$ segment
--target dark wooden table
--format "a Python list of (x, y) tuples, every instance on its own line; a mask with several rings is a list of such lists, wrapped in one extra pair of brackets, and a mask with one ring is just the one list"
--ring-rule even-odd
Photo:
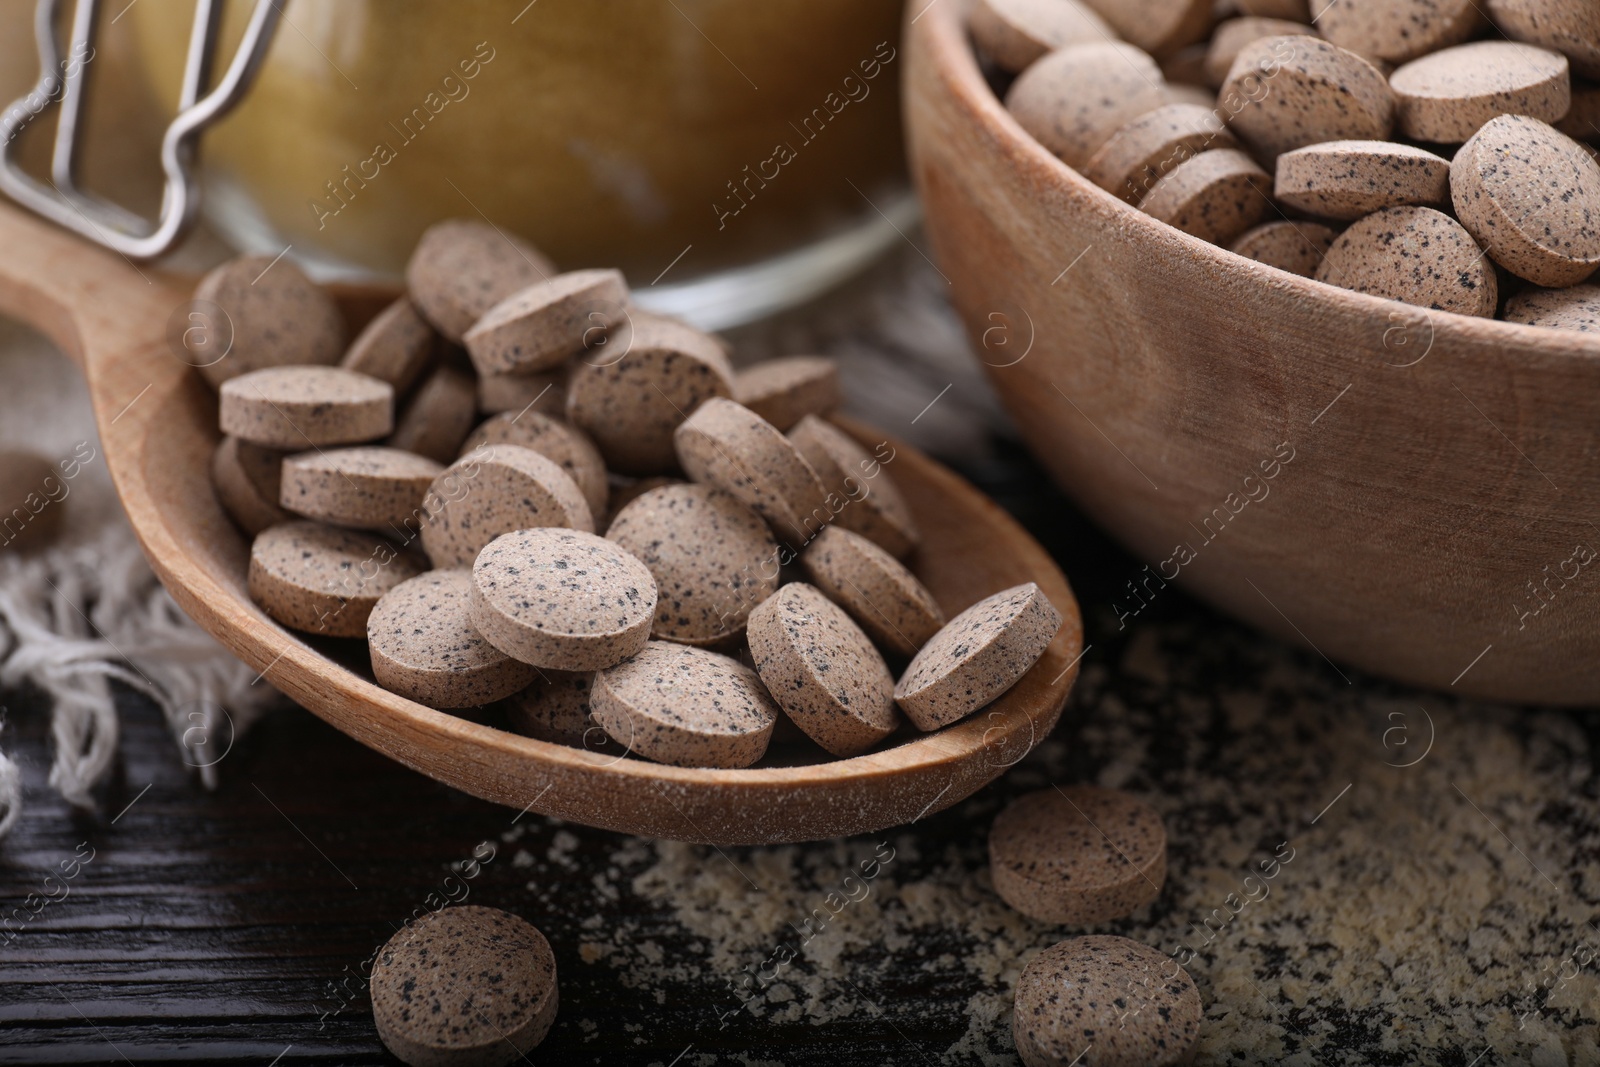
[[(666, 1006), (582, 961), (562, 928), (594, 915), (639, 908), (638, 900), (600, 901), (590, 882), (622, 835), (569, 826), (581, 839), (571, 868), (551, 864), (550, 911), (527, 908), (527, 872), (511, 866), (515, 848), (501, 836), (526, 823), (516, 847), (547, 850), (557, 824), (470, 798), (379, 756), (297, 707), (270, 714), (219, 763), (222, 786), (208, 794), (180, 759), (158, 711), (135, 693), (118, 694), (124, 721), (120, 765), (95, 814), (72, 811), (46, 784), (50, 741), (39, 694), (6, 692), (8, 739), (25, 774), (27, 815), (0, 851), (0, 917), (18, 909), (9, 943), (0, 944), (0, 1062), (393, 1063), (374, 1032), (361, 965), (430, 894), (455, 896), (520, 912), (545, 929), (557, 953), (562, 1013), (537, 1061), (667, 1062), (684, 1049), (750, 1052), (753, 1060), (829, 1064), (847, 1052), (877, 1063), (906, 1056), (905, 1041), (880, 1024), (775, 1029), (756, 1022), (719, 1031), (710, 1004), (731, 1005), (722, 980), (676, 989)], [(1042, 528), (1063, 505), (1053, 492), (1039, 493), (1036, 473), (1017, 454), (988, 472), (988, 488), (1031, 510)], [(484, 840), (496, 855), (469, 881), (443, 881)], [(949, 816), (926, 820), (919, 829), (930, 843), (974, 830)], [(589, 1042), (575, 1021), (620, 1017), (642, 1030), (605, 1029)], [(953, 1012), (926, 1046), (948, 1045), (966, 1026)], [(680, 949), (685, 937), (660, 913), (653, 937)], [(28, 920), (30, 895), (58, 897)]]
[[(182, 763), (154, 708), (126, 693), (120, 765), (95, 814), (70, 811), (45, 785), (49, 742), (37, 693), (9, 692), (6, 740), (25, 768), (28, 813), (0, 853), (0, 915), (17, 915), (0, 950), (0, 1063), (385, 1063), (360, 973), (376, 948), (440, 889), (520, 913), (547, 932), (559, 960), (561, 1016), (530, 1062), (683, 1065), (979, 1062), (981, 1046), (1002, 1062), (1009, 1043), (1003, 1016), (969, 1036), (970, 1004), (1005, 993), (1006, 977), (939, 962), (1002, 944), (1049, 944), (1063, 932), (998, 916), (994, 932), (963, 930), (961, 915), (931, 916), (915, 938), (849, 948), (822, 988), (854, 1009), (823, 1023), (733, 1012), (728, 975), (709, 965), (715, 938), (686, 927), (670, 902), (630, 886), (656, 847), (625, 838), (482, 804), (385, 760), (295, 707), (272, 714), (225, 756), (220, 789), (207, 794)], [(1194, 709), (1208, 688), (1258, 677), (1286, 662), (1313, 691), (1343, 693), (1345, 684), (1313, 654), (1284, 649), (1213, 615), (1173, 588), (1124, 632), (1107, 605), (1136, 566), (1086, 525), (1016, 448), (967, 473), (1026, 522), (1063, 561), (1083, 603), (1089, 635), (1084, 679), (1056, 736), (1005, 779), (951, 810), (889, 834), (792, 850), (697, 849), (706, 879), (734, 868), (767, 882), (769, 869), (836, 852), (870, 854), (876, 837), (895, 842), (897, 883), (928, 878), (988, 909), (983, 836), (1004, 799), (1049, 780), (1092, 779), (1107, 763), (1127, 759), (1129, 787), (1176, 797), (1201, 772), (1238, 785), (1221, 799), (1166, 805), (1174, 874), (1151, 916), (1108, 927), (1167, 945), (1216, 891), (1185, 882), (1241, 834), (1245, 849), (1271, 848), (1282, 834), (1316, 856), (1300, 828), (1339, 785), (1318, 770), (1336, 759), (1308, 726), (1251, 737)], [(1245, 929), (1193, 968), (1209, 1005), (1207, 1027), (1226, 1028), (1252, 1012), (1282, 1034), (1279, 1050), (1312, 1052), (1314, 1062), (1468, 1064), (1483, 1041), (1465, 1032), (1442, 1044), (1394, 1042), (1395, 1007), (1373, 1006), (1370, 991), (1326, 989), (1314, 913), (1307, 921)], [(1139, 633), (1189, 641), (1169, 662), (1190, 662), (1183, 677), (1154, 678), (1131, 660)], [(1220, 977), (1229, 952), (1247, 956), (1250, 985), (1273, 990), (1252, 1006), (1233, 1002)], [(589, 943), (624, 924), (643, 954), (595, 952)], [(1360, 788), (1310, 832), (1362, 817)], [(472, 878), (446, 880), (485, 841), (494, 854)], [(1482, 999), (1504, 1013), (1509, 979), (1497, 978)], [(1302, 969), (1314, 985), (1309, 1000), (1279, 980)], [(1233, 1037), (1227, 1062), (1259, 1062), (1245, 1039)], [(1265, 777), (1240, 752), (1268, 753), (1281, 770)], [(1284, 877), (1285, 909), (1313, 885)], [(56, 896), (29, 920), (29, 894)], [(951, 889), (950, 874), (971, 874), (971, 890)], [(1555, 1020), (1570, 1030), (1585, 1024), (1582, 1012)], [(637, 969), (645, 957), (665, 959), (659, 972)], [(1144, 740), (1130, 756), (1125, 728)], [(1487, 831), (1475, 848), (1500, 850)]]

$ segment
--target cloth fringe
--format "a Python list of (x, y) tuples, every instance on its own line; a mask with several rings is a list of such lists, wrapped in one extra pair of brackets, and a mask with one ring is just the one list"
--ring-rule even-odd
[[(0, 688), (32, 683), (52, 698), (51, 729), (54, 752), (48, 783), (74, 806), (93, 808), (93, 789), (111, 770), (120, 733), (110, 683), (113, 679), (145, 695), (160, 708), (184, 758), (207, 789), (217, 786), (217, 763), (278, 695), (251, 672), (182, 613), (151, 572), (129, 528), (121, 521), (107, 524), (93, 540), (29, 555), (0, 555)], [(0, 754), (0, 839), (14, 826), (22, 807), (20, 772), (12, 760)]]

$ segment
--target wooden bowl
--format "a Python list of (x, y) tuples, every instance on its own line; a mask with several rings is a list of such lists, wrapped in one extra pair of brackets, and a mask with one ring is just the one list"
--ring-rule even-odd
[(1572, 705), (1600, 701), (1600, 337), (1440, 313), (1347, 291), (1257, 264), (1161, 224), (1093, 185), (1040, 146), (1012, 120), (981, 74), (964, 29), (964, 4), (925, 4), (906, 26), (906, 116), (912, 163), (934, 252), (988, 375), (1040, 461), (1094, 518), (1147, 562), (1114, 605), (1126, 626), (1171, 583), (1327, 658), (1414, 683), (1490, 699)]
[[(1045, 551), (995, 504), (952, 473), (901, 443), (889, 467), (926, 533), (914, 567), (948, 613), (1001, 589), (1030, 580), (1038, 582), (1066, 620), (1043, 658), (1020, 682), (985, 710), (940, 733), (895, 735), (887, 748), (847, 760), (736, 770), (680, 768), (541, 742), (419, 705), (388, 692), (328, 656), (329, 642), (314, 644), (275, 623), (250, 601), (244, 587), (249, 544), (223, 513), (210, 487), (209, 462), (217, 440), (215, 395), (175, 353), (168, 334), (189, 327), (190, 288), (128, 263), (9, 208), (0, 207), (0, 310), (42, 330), (79, 363), (86, 375), (110, 474), (151, 565), (183, 610), (277, 688), (357, 740), (449, 785), (484, 799), (607, 829), (701, 842), (766, 843), (821, 839), (899, 825), (963, 799), (1016, 762), (1053, 728), (1075, 675), (1083, 641), (1079, 612), (1068, 583)], [(368, 296), (347, 299), (346, 309), (356, 321), (379, 306)], [(856, 423), (844, 427), (874, 445), (885, 437)], [(345, 650), (358, 664), (365, 654), (348, 641)]]

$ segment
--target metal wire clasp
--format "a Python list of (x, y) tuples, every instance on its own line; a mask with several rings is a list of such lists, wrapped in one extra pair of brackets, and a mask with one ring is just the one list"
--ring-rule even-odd
[[(172, 249), (195, 223), (201, 192), (195, 165), (199, 135), (236, 105), (247, 92), (264, 59), (282, 14), (277, 0), (257, 0), (241, 43), (216, 87), (207, 92), (223, 0), (197, 0), (177, 114), (165, 130), (160, 150), (165, 181), (159, 218), (153, 222), (77, 187), (75, 157), (88, 68), (94, 55), (92, 46), (99, 5), (97, 0), (76, 0), (68, 59), (63, 62), (54, 29), (60, 0), (37, 0), (34, 29), (40, 64), (40, 78), (31, 92), (11, 103), (0, 116), (0, 190), (31, 211), (134, 260), (156, 259)], [(14, 156), (18, 135), (43, 109), (59, 99), (60, 108), (49, 177), (44, 183), (25, 173)]]

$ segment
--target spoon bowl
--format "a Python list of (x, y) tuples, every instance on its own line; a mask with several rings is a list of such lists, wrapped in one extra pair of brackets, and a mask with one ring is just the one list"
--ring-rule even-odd
[[(760, 844), (821, 839), (897, 826), (957, 802), (1013, 766), (1054, 727), (1077, 670), (1083, 634), (1077, 605), (1067, 581), (1042, 547), (997, 506), (959, 477), (916, 451), (856, 422), (839, 424), (870, 448), (887, 440), (895, 455), (887, 464), (925, 533), (912, 567), (950, 615), (991, 593), (1025, 581), (1036, 581), (1065, 618), (1042, 660), (990, 707), (945, 730), (925, 735), (903, 730), (876, 752), (838, 761), (778, 750), (753, 769), (683, 768), (543, 742), (412, 702), (375, 685), (358, 644), (309, 638), (280, 626), (250, 600), (244, 583), (250, 543), (225, 515), (212, 492), (208, 466), (218, 435), (216, 396), (180, 354), (188, 351), (177, 338), (191, 323), (191, 283), (142, 269), (8, 207), (0, 206), (0, 311), (41, 330), (80, 365), (86, 377), (107, 464), (128, 518), (156, 574), (186, 613), (271, 684), (345, 733), (416, 770), (480, 798), (597, 827), (663, 838), (730, 844)], [(360, 324), (395, 294), (346, 290), (339, 297), (352, 326)]]

